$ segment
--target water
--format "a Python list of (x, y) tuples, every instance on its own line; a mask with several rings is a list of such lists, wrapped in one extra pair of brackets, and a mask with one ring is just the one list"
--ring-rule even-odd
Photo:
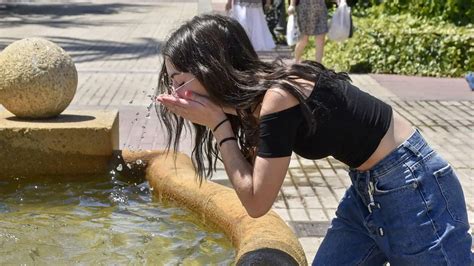
[[(133, 131), (133, 127), (138, 129), (138, 126), (142, 126), (141, 127), (140, 141), (145, 138), (146, 130), (147, 125), (149, 121), (147, 120), (152, 120), (152, 111), (157, 101), (156, 98), (157, 96), (154, 95), (155, 91), (155, 88), (151, 88), (150, 91), (144, 90), (142, 91), (143, 97), (149, 100), (149, 102), (145, 109), (141, 111), (135, 112), (135, 118), (130, 121), (130, 126)], [(124, 142), (121, 147), (125, 147), (129, 150), (138, 151), (142, 150), (140, 143), (135, 143), (135, 145)], [(134, 104), (134, 99), (131, 99), (127, 102), (130, 104)], [(151, 92), (153, 94), (148, 94)]]
[(126, 178), (116, 174), (112, 177), (95, 177), (62, 179), (32, 179), (18, 178), (8, 181), (0, 181), (0, 264), (79, 264), (84, 265), (101, 264), (202, 265), (212, 264), (227, 265), (232, 263), (235, 257), (234, 250), (223, 234), (203, 225), (196, 216), (169, 203), (160, 203), (153, 197), (147, 182), (136, 178)]

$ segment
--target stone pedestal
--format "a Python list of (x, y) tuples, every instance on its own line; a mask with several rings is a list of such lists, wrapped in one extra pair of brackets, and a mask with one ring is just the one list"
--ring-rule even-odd
[(66, 111), (54, 119), (36, 120), (26, 120), (20, 119), (8, 112), (0, 112), (0, 178), (6, 178), (28, 176), (75, 175), (105, 174), (110, 169), (109, 165), (114, 151), (119, 149), (119, 123), (117, 111)]

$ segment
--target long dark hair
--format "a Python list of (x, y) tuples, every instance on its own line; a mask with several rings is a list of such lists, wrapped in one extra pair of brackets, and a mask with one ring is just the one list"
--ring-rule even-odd
[[(200, 81), (208, 93), (210, 98), (214, 103), (235, 108), (238, 115), (228, 115), (240, 148), (245, 158), (252, 164), (255, 158), (258, 139), (258, 129), (259, 121), (252, 114), (255, 107), (262, 102), (266, 90), (272, 87), (279, 87), (288, 91), (299, 100), (303, 109), (303, 113), (311, 131), (316, 128), (316, 120), (314, 114), (315, 108), (310, 109), (306, 102), (302, 86), (295, 80), (302, 79), (314, 82), (319, 89), (338, 87), (337, 80), (349, 80), (346, 73), (336, 73), (315, 62), (309, 61), (289, 66), (284, 65), (279, 59), (271, 63), (264, 62), (259, 59), (245, 31), (237, 21), (228, 17), (214, 14), (208, 14), (194, 17), (172, 33), (170, 37), (162, 49), (162, 55), (169, 59), (178, 71), (191, 73)], [(213, 138), (212, 131), (204, 126), (193, 124), (195, 137), (192, 157), (200, 182), (205, 178), (211, 177), (216, 167), (217, 159), (220, 159), (218, 147)], [(170, 112), (163, 105), (157, 105), (156, 110), (161, 121), (167, 131), (167, 151), (172, 145), (174, 150), (178, 150), (180, 137), (185, 123), (183, 118), (177, 116)], [(165, 64), (163, 61), (157, 88), (157, 94), (170, 93), (168, 76)], [(316, 108), (321, 112), (326, 109), (316, 104)], [(207, 172), (205, 166), (207, 159)]]

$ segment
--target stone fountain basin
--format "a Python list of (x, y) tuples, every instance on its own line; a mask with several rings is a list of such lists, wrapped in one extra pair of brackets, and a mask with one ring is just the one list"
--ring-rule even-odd
[(118, 150), (118, 111), (67, 111), (54, 119), (28, 121), (18, 119), (8, 112), (0, 113), (0, 179), (18, 176), (66, 176), (106, 173), (119, 163), (132, 165), (131, 174), (144, 174), (158, 198), (171, 200), (201, 216), (204, 222), (216, 226), (226, 234), (236, 249), (236, 265), (307, 265), (303, 249), (292, 231), (278, 215), (272, 211), (258, 219), (250, 218), (233, 190), (213, 182), (207, 181), (199, 184), (190, 158), (183, 154), (158, 151), (147, 151), (135, 152)]

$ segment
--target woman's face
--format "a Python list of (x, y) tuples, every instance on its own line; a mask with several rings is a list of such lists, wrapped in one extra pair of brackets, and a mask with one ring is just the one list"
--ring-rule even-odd
[[(181, 72), (176, 69), (168, 57), (165, 57), (165, 63), (167, 71), (168, 76), (170, 80), (169, 83), (172, 86), (171, 90), (174, 91), (173, 94), (181, 98), (185, 98), (185, 91), (191, 91), (198, 94), (202, 96), (208, 97), (209, 95), (207, 91), (201, 83), (197, 80), (193, 74), (186, 72)], [(236, 115), (236, 111), (233, 107), (221, 106), (224, 112), (230, 114)]]
[(190, 73), (186, 72), (181, 72), (176, 69), (168, 57), (165, 57), (165, 63), (167, 72), (169, 79), (169, 83), (174, 94), (182, 98), (183, 98), (186, 91), (191, 91), (200, 95), (205, 96), (209, 96), (209, 95), (204, 87), (194, 75)]

